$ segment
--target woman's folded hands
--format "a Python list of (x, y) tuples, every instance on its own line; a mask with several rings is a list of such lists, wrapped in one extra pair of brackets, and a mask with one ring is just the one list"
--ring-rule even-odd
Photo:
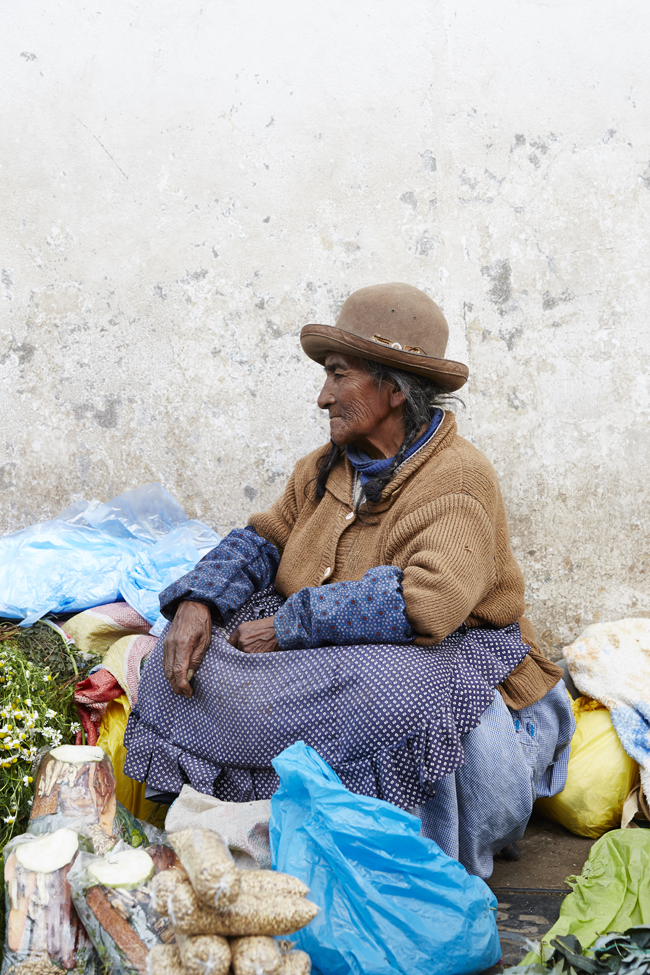
[[(163, 643), (164, 655), (164, 672), (174, 693), (189, 697), (194, 693), (190, 681), (200, 664), (210, 644), (212, 628), (211, 611), (207, 605), (196, 601), (184, 600), (179, 603), (173, 620)], [(245, 653), (262, 653), (280, 650), (276, 637), (273, 617), (242, 623), (230, 636), (229, 641), (232, 646)]]

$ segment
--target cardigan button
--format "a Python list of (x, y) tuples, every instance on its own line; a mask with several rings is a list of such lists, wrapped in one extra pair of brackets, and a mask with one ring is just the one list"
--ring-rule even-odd
[(331, 567), (327, 567), (324, 573), (324, 574), (323, 578), (327, 578), (331, 573)]
[(346, 520), (349, 520), (354, 517), (354, 511), (351, 511), (345, 516)]

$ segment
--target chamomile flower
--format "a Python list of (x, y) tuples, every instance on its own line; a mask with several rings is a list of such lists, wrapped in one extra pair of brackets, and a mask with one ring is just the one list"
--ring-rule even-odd
[[(14, 833), (24, 831), (32, 800), (33, 781), (31, 764), (43, 747), (48, 749), (73, 740), (79, 726), (73, 704), (73, 691), (66, 663), (60, 671), (58, 662), (52, 668), (41, 665), (38, 661), (46, 650), (52, 660), (59, 660), (47, 637), (45, 646), (39, 643), (39, 633), (35, 630), (36, 642), (26, 641), (27, 650), (23, 649), (21, 638), (11, 643), (4, 641), (0, 644), (0, 850)], [(34, 660), (29, 657), (33, 646), (35, 655)]]

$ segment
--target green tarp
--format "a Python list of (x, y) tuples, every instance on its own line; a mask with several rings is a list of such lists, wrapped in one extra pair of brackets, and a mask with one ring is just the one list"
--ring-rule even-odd
[[(559, 919), (542, 939), (543, 945), (548, 945), (551, 938), (567, 934), (576, 936), (584, 949), (592, 945), (596, 938), (608, 932), (623, 932), (633, 926), (650, 924), (650, 829), (620, 829), (606, 833), (593, 846), (582, 873), (575, 881), (573, 892), (566, 897), (561, 907)], [(523, 960), (522, 965), (541, 961), (539, 955), (531, 953)], [(547, 948), (545, 954), (549, 957), (553, 949)]]

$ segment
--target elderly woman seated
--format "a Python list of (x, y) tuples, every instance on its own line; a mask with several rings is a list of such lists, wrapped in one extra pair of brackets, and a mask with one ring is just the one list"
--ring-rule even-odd
[(160, 595), (162, 613), (171, 621), (145, 668), (127, 733), (127, 773), (158, 792), (179, 793), (184, 783), (223, 800), (241, 802), (270, 797), (278, 785), (271, 760), (298, 739), (314, 747), (352, 791), (385, 799), (422, 817), (422, 832), (478, 876), (491, 875), (494, 855), (522, 837), (536, 797), (553, 795), (564, 787), (573, 720), (560, 670), (537, 650), (532, 626), (524, 617), (524, 578), (510, 548), (506, 516), (497, 478), (489, 461), (457, 432), (454, 416), (445, 406), (445, 395), (460, 388), (467, 378), (467, 367), (444, 358), (449, 327), (437, 305), (424, 293), (406, 284), (366, 287), (347, 298), (335, 327), (309, 324), (300, 333), (303, 351), (326, 368), (318, 406), (329, 413), (331, 442), (298, 461), (282, 495), (268, 511), (251, 515), (247, 528), (234, 530), (192, 570)]

